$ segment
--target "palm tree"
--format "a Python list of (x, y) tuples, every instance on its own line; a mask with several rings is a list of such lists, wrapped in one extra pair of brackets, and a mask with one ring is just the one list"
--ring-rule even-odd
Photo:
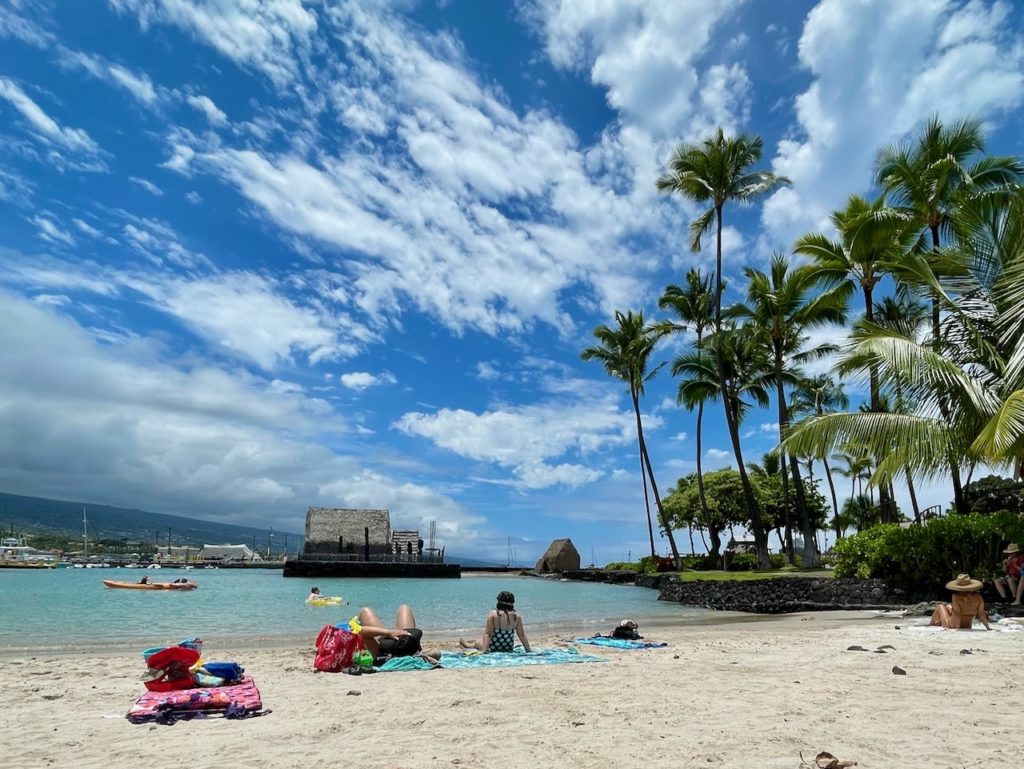
[[(810, 350), (806, 349), (806, 331), (845, 321), (847, 298), (851, 287), (845, 281), (826, 291), (818, 291), (823, 278), (821, 271), (810, 265), (793, 269), (785, 255), (775, 253), (771, 259), (769, 274), (749, 267), (743, 271), (748, 279), (747, 302), (729, 308), (727, 316), (745, 320), (753, 331), (755, 339), (768, 353), (771, 364), (771, 377), (775, 386), (781, 442), (789, 432), (790, 417), (785, 390), (786, 383), (795, 384), (799, 379), (799, 373), (795, 367), (797, 363), (837, 350), (833, 345), (822, 345)], [(797, 457), (789, 453), (788, 459), (804, 546), (801, 562), (806, 566), (816, 566), (820, 561), (815, 534), (808, 511), (805, 491)], [(788, 499), (788, 480), (784, 461), (782, 477), (784, 494)]]
[[(720, 127), (713, 135), (696, 144), (679, 144), (669, 160), (669, 171), (657, 179), (656, 186), (659, 191), (669, 193), (678, 192), (688, 199), (708, 207), (690, 226), (690, 249), (695, 252), (700, 250), (702, 236), (710, 230), (713, 222), (716, 227), (715, 335), (722, 340), (722, 236), (724, 207), (728, 202), (751, 204), (766, 197), (781, 187), (790, 184), (789, 180), (767, 171), (752, 170), (763, 154), (763, 142), (760, 137), (744, 134), (727, 138)], [(751, 512), (752, 528), (757, 547), (759, 565), (766, 569), (769, 565), (767, 536), (761, 518), (760, 509), (743, 462), (736, 416), (730, 411), (729, 384), (724, 378), (719, 383), (727, 423), (748, 508)], [(724, 374), (726, 366), (718, 365), (719, 372)], [(716, 355), (721, 358), (721, 351), (716, 348)]]
[[(835, 280), (845, 282), (854, 290), (859, 290), (863, 295), (865, 318), (869, 323), (873, 322), (874, 303), (873, 298), (874, 289), (886, 273), (898, 273), (907, 271), (906, 258), (908, 231), (911, 220), (910, 215), (887, 207), (883, 198), (878, 198), (873, 204), (856, 194), (849, 198), (845, 209), (833, 212), (831, 220), (839, 236), (838, 241), (816, 233), (805, 235), (798, 239), (794, 247), (795, 253), (811, 257), (821, 274), (822, 280)], [(869, 370), (870, 409), (877, 412), (880, 408), (880, 388), (877, 370), (873, 366)], [(891, 501), (884, 493), (882, 501), (883, 510), (891, 507)]]
[[(709, 276), (702, 276), (699, 269), (689, 269), (686, 275), (686, 287), (681, 287), (675, 284), (668, 284), (658, 302), (659, 308), (673, 311), (680, 322), (668, 321), (665, 331), (669, 333), (684, 333), (691, 328), (695, 335), (694, 349), (701, 349), (705, 332), (711, 321), (711, 308), (712, 296)], [(696, 433), (696, 471), (700, 504), (704, 519), (708, 520), (708, 514), (702, 467), (702, 431), (705, 399), (701, 398), (696, 403), (697, 410)], [(693, 405), (687, 405), (688, 410), (692, 410)]]
[[(716, 355), (705, 349), (695, 349), (677, 356), (672, 363), (671, 373), (680, 379), (676, 401), (691, 410), (704, 401), (722, 399), (721, 382), (724, 378), (729, 384), (725, 394), (729, 402), (728, 409), (736, 415), (737, 429), (754, 403), (763, 408), (769, 405), (769, 367), (762, 350), (754, 343), (751, 331), (743, 327), (726, 326), (721, 333), (725, 338), (715, 343)], [(759, 506), (753, 507), (747, 502), (747, 508), (751, 518), (751, 529), (754, 530), (755, 518), (767, 540)], [(739, 477), (748, 477), (745, 464)], [(742, 453), (738, 454), (742, 463)]]
[[(640, 456), (654, 495), (660, 523), (669, 541), (676, 569), (681, 569), (681, 564), (672, 528), (663, 508), (644, 437), (639, 400), (644, 391), (644, 384), (655, 376), (659, 367), (648, 373), (647, 369), (651, 353), (660, 336), (657, 332), (645, 323), (642, 311), (638, 313), (615, 311), (616, 327), (598, 326), (593, 333), (599, 344), (585, 349), (581, 354), (582, 360), (599, 360), (609, 375), (627, 383), (635, 415)], [(651, 532), (652, 550), (653, 555), (653, 532)]]
[[(832, 378), (824, 374), (808, 379), (801, 379), (795, 387), (794, 412), (818, 416), (826, 413), (848, 408), (849, 402), (841, 384), (836, 384)], [(836, 491), (827, 455), (820, 456), (830, 490), (834, 515), (838, 519), (839, 511)], [(841, 531), (836, 528), (837, 538), (842, 536)]]
[[(930, 260), (934, 271), (941, 276), (943, 259), (941, 238), (943, 231), (949, 233), (958, 207), (965, 199), (988, 195), (1016, 182), (1024, 172), (1024, 166), (1018, 157), (984, 156), (984, 140), (981, 121), (968, 118), (945, 127), (937, 116), (932, 116), (915, 141), (898, 143), (883, 149), (876, 160), (876, 179), (883, 187), (894, 205), (914, 216), (931, 239)], [(932, 346), (935, 352), (942, 354), (941, 314), (942, 296), (934, 285), (931, 291)], [(949, 461), (956, 508), (966, 511), (958, 461), (952, 456)], [(941, 398), (938, 403), (940, 411), (948, 411), (949, 407)], [(918, 247), (918, 252), (927, 251), (922, 237)]]

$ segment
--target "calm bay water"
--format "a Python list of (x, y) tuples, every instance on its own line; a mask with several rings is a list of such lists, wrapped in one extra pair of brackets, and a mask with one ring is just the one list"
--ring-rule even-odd
[[(496, 575), (467, 576), (459, 580), (407, 579), (285, 579), (278, 570), (135, 570), (113, 569), (0, 570), (0, 649), (129, 643), (159, 645), (195, 635), (207, 640), (307, 637), (311, 640), (322, 625), (347, 620), (363, 605), (372, 605), (389, 624), (399, 603), (407, 602), (414, 608), (418, 626), (430, 631), (479, 632), (499, 590), (514, 591), (518, 608), (530, 628), (568, 626), (591, 632), (610, 629), (622, 618), (665, 621), (707, 616), (712, 612), (656, 601), (657, 592), (641, 588)], [(198, 581), (199, 589), (192, 591), (148, 591), (107, 589), (102, 584), (103, 579), (137, 581), (144, 573), (155, 581), (170, 581), (182, 575)], [(313, 583), (319, 586), (323, 595), (345, 597), (347, 606), (308, 607), (303, 601)]]

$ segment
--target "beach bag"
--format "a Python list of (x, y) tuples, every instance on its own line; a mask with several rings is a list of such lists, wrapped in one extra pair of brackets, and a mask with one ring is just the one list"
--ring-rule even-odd
[(190, 669), (199, 659), (199, 652), (194, 648), (179, 645), (169, 647), (149, 656), (146, 661), (149, 671), (149, 678), (143, 682), (147, 690), (161, 692), (192, 688), (194, 684), (194, 679)]
[(244, 668), (236, 662), (207, 662), (203, 664), (202, 669), (210, 676), (221, 678), (226, 682), (233, 682), (242, 680), (244, 672)]
[(314, 662), (315, 671), (332, 672), (339, 672), (353, 665), (353, 655), (364, 648), (362, 637), (347, 630), (338, 628), (332, 625), (325, 625), (319, 633), (315, 643), (317, 652)]

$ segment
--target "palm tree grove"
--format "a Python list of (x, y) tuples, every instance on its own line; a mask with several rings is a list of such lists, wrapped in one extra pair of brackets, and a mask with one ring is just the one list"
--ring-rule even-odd
[[(750, 567), (819, 567), (835, 554), (837, 568), (862, 578), (896, 568), (871, 555), (870, 543), (907, 552), (888, 558), (909, 566), (910, 538), (932, 538), (935, 550), (973, 549), (956, 562), (914, 565), (919, 570), (994, 566), (1002, 542), (1019, 531), (1024, 448), (1024, 165), (1020, 158), (987, 154), (982, 122), (969, 118), (947, 123), (935, 117), (908, 140), (877, 150), (873, 196), (851, 195), (822, 231), (802, 234), (785, 253), (752, 255), (748, 264), (723, 264), (723, 229), (735, 208), (754, 206), (791, 182), (760, 167), (764, 143), (758, 136), (717, 131), (698, 142), (678, 145), (655, 184), (660, 193), (680, 196), (699, 211), (687, 225), (691, 252), (714, 251), (714, 272), (693, 267), (664, 289), (649, 320), (639, 307), (615, 310), (613, 323), (595, 329), (596, 344), (581, 353), (627, 386), (635, 415), (640, 479), (644, 490), (652, 561), (658, 561), (655, 527), (667, 538), (674, 570), (683, 564), (674, 530), (688, 529), (691, 564), (721, 568), (725, 533), (736, 527), (749, 532), (754, 544)], [(695, 415), (694, 474), (659, 481), (644, 438), (644, 385), (663, 369), (673, 378), (677, 406)], [(776, 445), (767, 455), (752, 457), (744, 445), (744, 421), (755, 408), (768, 411), (778, 422)], [(732, 467), (708, 472), (702, 460), (704, 426), (711, 415), (728, 428)], [(917, 494), (923, 483), (948, 485), (949, 504), (921, 508)]]

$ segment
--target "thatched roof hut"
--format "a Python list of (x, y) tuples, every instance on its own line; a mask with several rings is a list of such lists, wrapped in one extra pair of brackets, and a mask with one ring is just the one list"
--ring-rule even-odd
[(569, 538), (557, 539), (552, 542), (536, 564), (536, 570), (540, 572), (558, 572), (579, 570), (581, 562), (579, 553)]
[(310, 507), (306, 513), (304, 553), (362, 553), (368, 548), (371, 554), (388, 553), (391, 546), (390, 516), (388, 509), (350, 509)]

